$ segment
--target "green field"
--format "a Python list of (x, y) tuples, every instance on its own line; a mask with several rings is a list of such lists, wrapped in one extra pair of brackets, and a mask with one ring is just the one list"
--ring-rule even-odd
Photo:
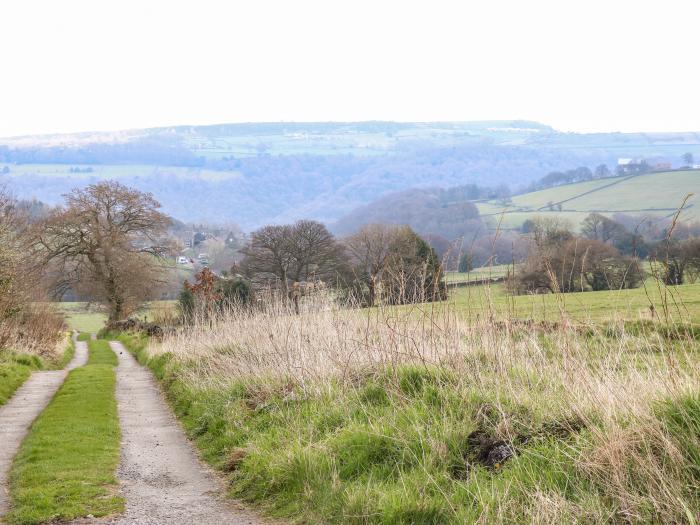
[[(492, 227), (496, 227), (500, 222), (502, 227), (508, 229), (520, 227), (524, 221), (538, 215), (549, 215), (560, 216), (570, 220), (575, 227), (590, 213), (594, 211), (609, 215), (620, 213), (663, 217), (672, 215), (681, 205), (687, 194), (695, 194), (688, 200), (687, 207), (682, 216), (686, 220), (700, 219), (697, 207), (700, 197), (700, 170), (676, 171), (653, 173), (631, 177), (610, 178), (565, 185), (515, 196), (507, 207), (497, 201), (477, 202), (477, 209)], [(556, 207), (554, 211), (547, 208), (550, 202)], [(556, 209), (560, 203), (562, 210)]]
[[(77, 302), (59, 302), (54, 303), (60, 312), (64, 315), (69, 328), (80, 332), (91, 333), (96, 333), (103, 328), (107, 320), (107, 314), (104, 307), (95, 303)], [(176, 307), (177, 301), (169, 300), (148, 302), (140, 309), (131, 316), (147, 321), (156, 322), (161, 318), (170, 314)]]
[(107, 320), (107, 316), (104, 309), (99, 305), (82, 302), (61, 302), (54, 303), (59, 311), (64, 315), (68, 326), (72, 330), (76, 330), (80, 332), (95, 333), (99, 331)]
[[(456, 288), (451, 290), (449, 301), (455, 305), (459, 312), (470, 319), (484, 319), (492, 316), (503, 319), (513, 319), (560, 320), (564, 318), (583, 323), (618, 319), (633, 320), (656, 318), (666, 321), (666, 311), (670, 320), (700, 323), (700, 283), (671, 287), (659, 286), (654, 279), (647, 279), (644, 287), (627, 290), (513, 296), (506, 293), (502, 284)], [(652, 315), (651, 304), (655, 309)]]
[(469, 272), (445, 272), (445, 280), (449, 283), (455, 283), (481, 281), (505, 277), (511, 265), (495, 265), (490, 267), (484, 267), (476, 268)]

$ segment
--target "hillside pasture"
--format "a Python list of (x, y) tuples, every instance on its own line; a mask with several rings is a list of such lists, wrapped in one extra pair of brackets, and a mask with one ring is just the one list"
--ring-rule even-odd
[[(507, 205), (496, 200), (476, 203), (478, 210), (492, 229), (499, 225), (506, 230), (520, 227), (525, 220), (540, 216), (555, 216), (569, 220), (576, 228), (590, 212), (598, 212), (610, 216), (616, 213), (662, 217), (672, 216), (683, 203), (686, 196), (691, 195), (682, 214), (682, 218), (686, 220), (700, 219), (698, 204), (700, 204), (700, 170), (679, 170), (626, 177), (617, 177), (564, 185), (514, 196), (511, 203)], [(554, 208), (549, 208), (550, 202)]]

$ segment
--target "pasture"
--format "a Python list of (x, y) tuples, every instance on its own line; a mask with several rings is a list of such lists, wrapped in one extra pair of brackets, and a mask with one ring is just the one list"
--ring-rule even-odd
[[(697, 209), (698, 199), (700, 199), (700, 169), (652, 173), (629, 177), (617, 177), (564, 185), (514, 196), (511, 203), (507, 205), (497, 201), (487, 201), (475, 203), (480, 212), (492, 228), (500, 224), (502, 228), (509, 229), (520, 227), (524, 221), (538, 215), (563, 217), (569, 220), (576, 228), (590, 212), (598, 212), (608, 215), (619, 213), (662, 217), (671, 216), (681, 205), (687, 195), (692, 194), (682, 215), (684, 219), (693, 220), (700, 218)], [(553, 209), (548, 208), (551, 202)]]

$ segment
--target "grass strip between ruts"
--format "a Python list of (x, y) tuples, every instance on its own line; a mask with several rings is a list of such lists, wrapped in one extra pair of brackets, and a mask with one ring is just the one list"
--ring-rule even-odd
[(14, 461), (10, 479), (12, 503), (11, 511), (5, 518), (10, 524), (30, 524), (69, 519), (88, 515), (103, 516), (123, 511), (124, 502), (116, 493), (117, 484), (115, 472), (119, 459), (120, 433), (115, 394), (116, 376), (114, 368), (118, 360), (105, 341), (89, 341), (90, 357), (86, 366), (73, 370), (43, 413), (37, 418)]

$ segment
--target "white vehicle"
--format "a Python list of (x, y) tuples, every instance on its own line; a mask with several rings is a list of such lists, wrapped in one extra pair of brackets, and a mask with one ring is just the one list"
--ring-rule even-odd
[(179, 256), (177, 259), (177, 264), (184, 265), (188, 263), (189, 262), (187, 258), (183, 256)]

